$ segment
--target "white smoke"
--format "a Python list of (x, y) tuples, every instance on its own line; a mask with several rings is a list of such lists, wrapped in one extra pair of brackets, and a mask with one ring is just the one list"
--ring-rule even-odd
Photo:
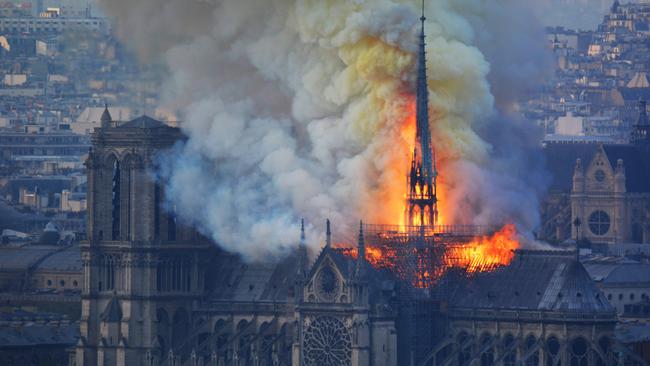
[[(224, 248), (254, 260), (280, 256), (297, 243), (299, 218), (307, 219), (309, 242), (316, 245), (323, 239), (320, 224), (330, 217), (341, 239), (350, 239), (359, 218), (380, 223), (394, 222), (394, 204), (402, 199), (404, 178), (394, 167), (407, 165), (409, 149), (400, 128), (412, 100), (419, 8), (417, 0), (335, 0), (203, 1), (169, 0), (152, 1), (103, 0), (106, 12), (118, 18), (118, 31), (148, 60), (161, 58), (170, 70), (164, 86), (167, 101), (180, 109), (184, 116), (183, 129), (190, 138), (161, 161), (161, 178), (167, 182), (167, 192), (178, 214), (202, 230)], [(428, 55), (434, 143), (444, 165), (442, 204), (455, 209), (448, 222), (468, 221), (495, 224), (513, 220), (529, 231), (538, 223), (536, 211), (537, 182), (528, 187), (527, 168), (518, 162), (517, 171), (511, 171), (512, 152), (495, 156), (487, 126), (502, 121), (494, 104), (509, 106), (515, 93), (504, 92), (518, 82), (524, 84), (533, 80), (512, 80), (504, 66), (514, 67), (522, 74), (535, 76), (539, 62), (530, 46), (510, 50), (512, 43), (520, 47), (523, 33), (532, 42), (537, 35), (528, 30), (530, 15), (516, 0), (427, 0)]]

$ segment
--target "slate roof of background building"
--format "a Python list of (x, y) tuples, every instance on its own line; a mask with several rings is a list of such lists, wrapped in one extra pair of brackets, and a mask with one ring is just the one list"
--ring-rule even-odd
[(638, 263), (636, 264), (623, 264), (618, 266), (610, 272), (608, 276), (603, 279), (603, 284), (615, 284), (650, 283), (650, 264), (642, 263)]
[(121, 124), (120, 127), (129, 128), (144, 128), (148, 129), (155, 128), (160, 128), (169, 127), (165, 123), (152, 118), (145, 115), (137, 118), (131, 121)]
[(611, 274), (611, 272), (621, 265), (636, 264), (640, 262), (623, 257), (615, 256), (594, 256), (583, 258), (581, 261), (592, 279), (597, 282), (601, 281)]
[(44, 247), (40, 246), (36, 247), (28, 246), (23, 246), (21, 247), (0, 247), (0, 270), (25, 270), (36, 263), (47, 255), (53, 252), (58, 248), (54, 247)]
[(82, 268), (80, 249), (78, 245), (73, 245), (63, 250), (53, 254), (48, 257), (39, 264), (36, 270), (55, 271), (81, 272)]
[(78, 324), (71, 324), (45, 325), (29, 322), (23, 323), (20, 327), (4, 326), (0, 327), (0, 348), (31, 347), (31, 346), (62, 345), (75, 345), (79, 337), (79, 328)]
[(562, 312), (615, 315), (615, 311), (589, 276), (583, 265), (576, 261), (575, 252), (549, 251), (518, 251), (510, 265), (488, 272), (478, 274), (462, 282), (458, 289), (454, 293), (449, 305), (459, 308), (506, 310), (545, 310)]

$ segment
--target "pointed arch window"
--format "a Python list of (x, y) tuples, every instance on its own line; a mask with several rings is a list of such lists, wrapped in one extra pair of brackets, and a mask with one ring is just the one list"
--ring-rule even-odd
[(120, 198), (120, 162), (116, 159), (113, 164), (112, 183), (112, 234), (111, 236), (112, 240), (119, 240), (120, 230), (120, 209), (121, 205)]

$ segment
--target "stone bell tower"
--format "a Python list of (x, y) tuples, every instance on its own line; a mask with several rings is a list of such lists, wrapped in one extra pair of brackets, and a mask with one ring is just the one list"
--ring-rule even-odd
[(106, 109), (100, 126), (92, 135), (92, 147), (86, 162), (88, 178), (88, 240), (80, 244), (84, 274), (82, 297), (81, 337), (76, 352), (77, 365), (143, 365), (153, 363), (172, 347), (172, 333), (175, 333), (176, 347), (182, 347), (182, 332), (190, 330), (189, 317), (165, 318), (160, 315), (181, 309), (188, 314), (192, 301), (203, 295), (204, 283), (203, 273), (205, 252), (213, 246), (189, 228), (181, 224), (171, 209), (166, 206), (164, 185), (156, 182), (151, 172), (157, 155), (183, 138), (181, 131), (145, 116), (126, 123), (113, 122)]

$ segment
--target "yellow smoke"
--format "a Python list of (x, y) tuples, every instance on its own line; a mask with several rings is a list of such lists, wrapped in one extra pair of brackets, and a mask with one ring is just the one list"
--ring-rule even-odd
[[(349, 132), (358, 138), (361, 144), (367, 144), (366, 156), (368, 161), (364, 187), (358, 190), (367, 196), (360, 198), (359, 209), (364, 217), (375, 222), (396, 223), (401, 219), (406, 171), (410, 158), (414, 130), (407, 125), (415, 123), (409, 105), (414, 100), (414, 80), (416, 76), (417, 38), (412, 29), (420, 29), (415, 17), (411, 17), (410, 27), (404, 27), (400, 36), (389, 40), (384, 34), (373, 34), (372, 16), (376, 15), (372, 10), (386, 5), (410, 7), (411, 11), (417, 14), (419, 1), (377, 1), (351, 2), (347, 0), (298, 0), (296, 8), (296, 26), (301, 39), (332, 50), (344, 65), (344, 80), (338, 84), (338, 92), (347, 96)], [(456, 25), (446, 16), (450, 11), (444, 2), (426, 1), (427, 14), (432, 14), (426, 24), (430, 114), (434, 146), (441, 168), (440, 193), (455, 189), (449, 178), (456, 180), (463, 178), (443, 170), (455, 162), (464, 159), (480, 162), (487, 158), (490, 148), (474, 131), (475, 121), (490, 114), (493, 108), (493, 100), (487, 80), (489, 66), (481, 52), (462, 35), (469, 32), (461, 29), (467, 26), (461, 18)], [(454, 214), (448, 213), (456, 204), (441, 197), (441, 216), (453, 220)], [(377, 29), (385, 30), (378, 24)]]

